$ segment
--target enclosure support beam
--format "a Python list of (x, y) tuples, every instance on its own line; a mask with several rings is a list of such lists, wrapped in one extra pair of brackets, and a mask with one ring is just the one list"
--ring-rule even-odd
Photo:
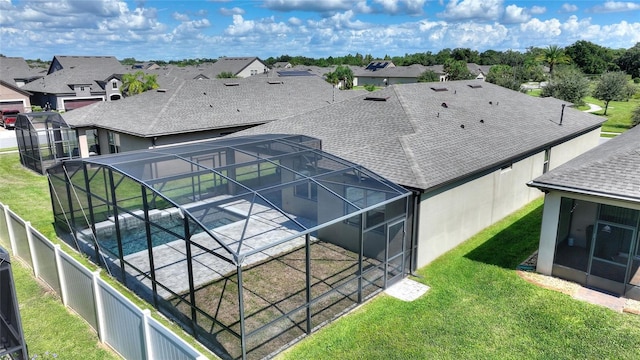
[(113, 172), (110, 168), (108, 171), (108, 182), (110, 189), (112, 200), (114, 218), (116, 234), (116, 239), (118, 247), (118, 257), (119, 257), (122, 281), (125, 286), (127, 286), (127, 283), (122, 242), (121, 233), (119, 221), (119, 210), (118, 210), (116, 193), (114, 185)]
[(360, 216), (360, 223), (359, 242), (358, 265), (358, 275), (359, 273), (358, 280), (358, 303), (362, 303), (363, 285), (363, 261), (364, 257), (363, 253), (364, 243), (364, 226), (365, 228), (364, 219), (364, 212), (358, 216)]
[(189, 224), (189, 218), (185, 216), (183, 221), (184, 223), (185, 245), (186, 249), (187, 267), (188, 272), (189, 292), (191, 306), (192, 330), (195, 338), (197, 338), (196, 325), (197, 324), (196, 317), (196, 302), (194, 282), (192, 259), (191, 242), (191, 236)]
[(153, 246), (148, 207), (147, 194), (145, 186), (141, 184), (141, 192), (144, 212), (145, 224), (145, 229), (147, 241), (147, 247), (149, 260), (150, 270), (151, 283), (152, 287), (153, 299), (153, 304), (156, 309), (158, 308), (157, 295), (157, 287), (155, 273), (155, 268), (153, 252)]
[(305, 236), (305, 246), (306, 268), (305, 270), (306, 276), (306, 333), (310, 334), (312, 330), (311, 321), (311, 305), (310, 307), (311, 299), (311, 261), (310, 244), (311, 246), (310, 234), (307, 233)]
[[(89, 177), (87, 169), (87, 164), (83, 162), (83, 170), (86, 190), (87, 202), (89, 213), (89, 217), (91, 229), (93, 235), (92, 240), (94, 246), (95, 252), (95, 260), (98, 265), (101, 265), (100, 256), (100, 251), (99, 246), (96, 239), (96, 233), (94, 212), (91, 193)], [(107, 265), (105, 262), (105, 268)]]
[(238, 286), (238, 300), (240, 320), (240, 335), (241, 345), (242, 359), (245, 360), (247, 359), (246, 348), (246, 340), (245, 317), (244, 309), (243, 292), (242, 267), (242, 264), (238, 262), (237, 266)]

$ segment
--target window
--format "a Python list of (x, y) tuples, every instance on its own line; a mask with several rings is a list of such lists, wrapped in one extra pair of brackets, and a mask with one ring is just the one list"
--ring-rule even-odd
[(318, 194), (317, 184), (310, 181), (299, 185), (294, 186), (294, 196), (314, 201), (317, 201), (317, 192)]
[(114, 80), (113, 82), (112, 80), (112, 89), (118, 89), (117, 83), (118, 82)]
[(118, 133), (110, 132), (108, 134), (108, 140), (110, 151), (110, 153), (119, 153), (120, 151), (120, 138)]
[[(377, 203), (383, 202), (386, 198), (384, 193), (377, 191), (353, 187), (345, 187), (345, 198), (360, 208), (364, 208)], [(385, 217), (385, 206), (380, 206), (368, 211), (365, 216), (365, 227), (371, 227), (379, 224), (383, 222)], [(360, 226), (359, 217), (353, 217), (345, 220), (345, 223), (356, 226)], [(345, 214), (354, 209), (349, 209), (350, 205), (345, 202)]]
[(81, 86), (80, 88), (80, 92), (81, 90), (82, 92), (85, 91), (85, 87), (83, 86)]
[(545, 149), (544, 157), (543, 170), (543, 174), (547, 172), (548, 172), (549, 168), (550, 150), (551, 149)]
[(251, 75), (257, 75), (258, 71), (256, 70), (251, 70)]

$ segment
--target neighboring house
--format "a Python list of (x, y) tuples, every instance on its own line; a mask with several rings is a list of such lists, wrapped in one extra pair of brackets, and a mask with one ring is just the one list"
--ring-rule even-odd
[(476, 80), (480, 80), (484, 81), (489, 72), (491, 67), (493, 66), (489, 65), (480, 65), (473, 63), (467, 63), (467, 67)]
[(289, 62), (277, 62), (273, 64), (273, 68), (277, 68), (280, 69), (280, 68), (284, 69), (288, 69), (293, 67), (291, 63)]
[(30, 93), (11, 83), (0, 80), (0, 110), (17, 110), (21, 112), (31, 112)]
[(392, 61), (388, 60), (372, 60), (364, 69), (364, 70), (369, 71), (377, 71), (383, 69), (388, 69), (396, 67), (396, 66)]
[(26, 84), (23, 88), (33, 94), (31, 98), (32, 104), (44, 107), (48, 104), (54, 109), (60, 111), (69, 111), (96, 102), (117, 100), (112, 90), (107, 94), (107, 87), (113, 87), (113, 75), (127, 73), (126, 69), (115, 57), (109, 56), (54, 56), (47, 75), (35, 81)]
[(586, 286), (602, 289), (614, 294), (640, 300), (640, 140), (640, 125), (528, 183), (532, 187), (539, 189), (545, 193), (545, 199), (537, 263), (537, 272), (570, 280)]
[(4, 81), (7, 83), (20, 87), (24, 86), (26, 84), (45, 75), (40, 70), (31, 68), (23, 58), (19, 57), (4, 57), (0, 56), (0, 80)]
[(204, 74), (211, 78), (215, 78), (220, 74), (224, 72), (226, 73), (230, 73), (237, 77), (244, 78), (255, 75), (262, 74), (267, 74), (269, 71), (269, 67), (257, 57), (222, 57), (212, 64), (208, 74)]
[(131, 66), (132, 70), (156, 70), (161, 68), (159, 65), (153, 62), (140, 62), (142, 63), (137, 63)]
[(103, 154), (128, 151), (191, 141), (198, 141), (221, 136), (250, 127), (314, 110), (365, 92), (363, 91), (334, 91), (331, 85), (321, 78), (313, 76), (282, 79), (278, 78), (246, 79), (178, 80), (168, 86), (165, 82), (162, 88), (126, 98), (116, 102), (102, 102), (63, 114), (64, 120), (72, 127), (76, 128), (82, 140), (88, 142), (86, 147), (96, 153)]
[(598, 145), (602, 118), (569, 108), (562, 113), (562, 101), (550, 98), (536, 98), (491, 84), (470, 80), (441, 83), (423, 83), (396, 85), (315, 110), (236, 133), (229, 136), (265, 133), (301, 134), (321, 139), (323, 150), (360, 164), (413, 191), (413, 213), (412, 242), (416, 251), (412, 268), (422, 267), (486, 227), (540, 196), (538, 192), (525, 186), (526, 182)]
[(358, 69), (354, 71), (354, 86), (374, 85), (380, 87), (396, 84), (414, 83), (418, 82), (418, 78), (427, 68), (419, 64), (415, 64), (410, 66), (386, 67), (374, 71), (365, 69)]

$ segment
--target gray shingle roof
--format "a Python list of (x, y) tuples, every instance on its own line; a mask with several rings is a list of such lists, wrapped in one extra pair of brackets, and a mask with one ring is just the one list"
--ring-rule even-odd
[[(324, 150), (364, 166), (397, 183), (417, 189), (430, 190), (497, 166), (504, 165), (535, 150), (563, 141), (581, 132), (599, 127), (603, 119), (568, 107), (565, 111), (562, 126), (558, 125), (562, 102), (555, 99), (533, 97), (484, 82), (479, 89), (469, 85), (479, 85), (476, 80), (440, 83), (421, 83), (396, 85), (307, 113), (256, 127), (232, 135), (271, 133), (303, 134), (321, 139)], [(367, 96), (387, 97), (386, 101), (364, 101)], [(433, 91), (432, 88), (446, 87), (449, 91)]]
[[(102, 102), (86, 106), (64, 114), (64, 119), (72, 126), (94, 126), (110, 129), (143, 137), (148, 137), (234, 127), (247, 125), (260, 124), (327, 106), (332, 103), (334, 95), (332, 85), (317, 77), (302, 77), (283, 80), (279, 78), (245, 79), (176, 80), (165, 92), (151, 91), (112, 102)], [(335, 90), (335, 101), (340, 101), (350, 97), (359, 95), (364, 92), (339, 91)], [(225, 83), (235, 83), (239, 86), (225, 86)]]
[(533, 180), (529, 185), (543, 189), (550, 188), (599, 195), (607, 197), (620, 198), (640, 202), (640, 125), (610, 140)]
[(91, 92), (105, 92), (100, 83), (113, 74), (121, 74), (130, 72), (113, 57), (96, 57), (74, 56), (57, 56), (55, 57), (64, 67), (60, 70), (55, 71), (35, 81), (25, 84), (24, 89), (31, 92), (40, 92), (56, 94), (76, 94), (71, 85), (91, 85)]
[[(209, 78), (215, 78), (219, 74), (223, 72), (229, 72), (236, 75), (249, 65), (256, 60), (262, 62), (259, 58), (255, 57), (223, 57), (218, 59), (215, 63), (211, 65), (208, 75), (206, 74)], [(266, 64), (263, 65), (267, 68)]]
[(354, 72), (354, 76), (359, 77), (365, 77), (388, 78), (390, 77), (395, 78), (416, 78), (420, 76), (427, 68), (419, 64), (415, 64), (410, 66), (406, 66), (388, 67), (379, 69), (375, 71), (368, 70), (364, 69), (358, 69)]
[(25, 60), (21, 57), (0, 57), (0, 80), (16, 85), (15, 79), (30, 79), (43, 76), (40, 74), (38, 69), (31, 69)]

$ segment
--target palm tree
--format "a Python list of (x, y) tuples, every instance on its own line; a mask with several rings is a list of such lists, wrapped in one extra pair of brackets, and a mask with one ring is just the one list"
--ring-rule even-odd
[(559, 64), (565, 64), (571, 61), (570, 57), (564, 53), (564, 50), (557, 45), (550, 45), (535, 59), (549, 64), (549, 70), (550, 74), (553, 74), (554, 65)]
[(134, 73), (123, 74), (122, 79), (123, 84), (120, 89), (123, 94), (127, 96), (132, 96), (143, 92), (149, 90), (158, 88), (157, 79), (157, 74), (146, 74), (142, 71), (138, 71)]

